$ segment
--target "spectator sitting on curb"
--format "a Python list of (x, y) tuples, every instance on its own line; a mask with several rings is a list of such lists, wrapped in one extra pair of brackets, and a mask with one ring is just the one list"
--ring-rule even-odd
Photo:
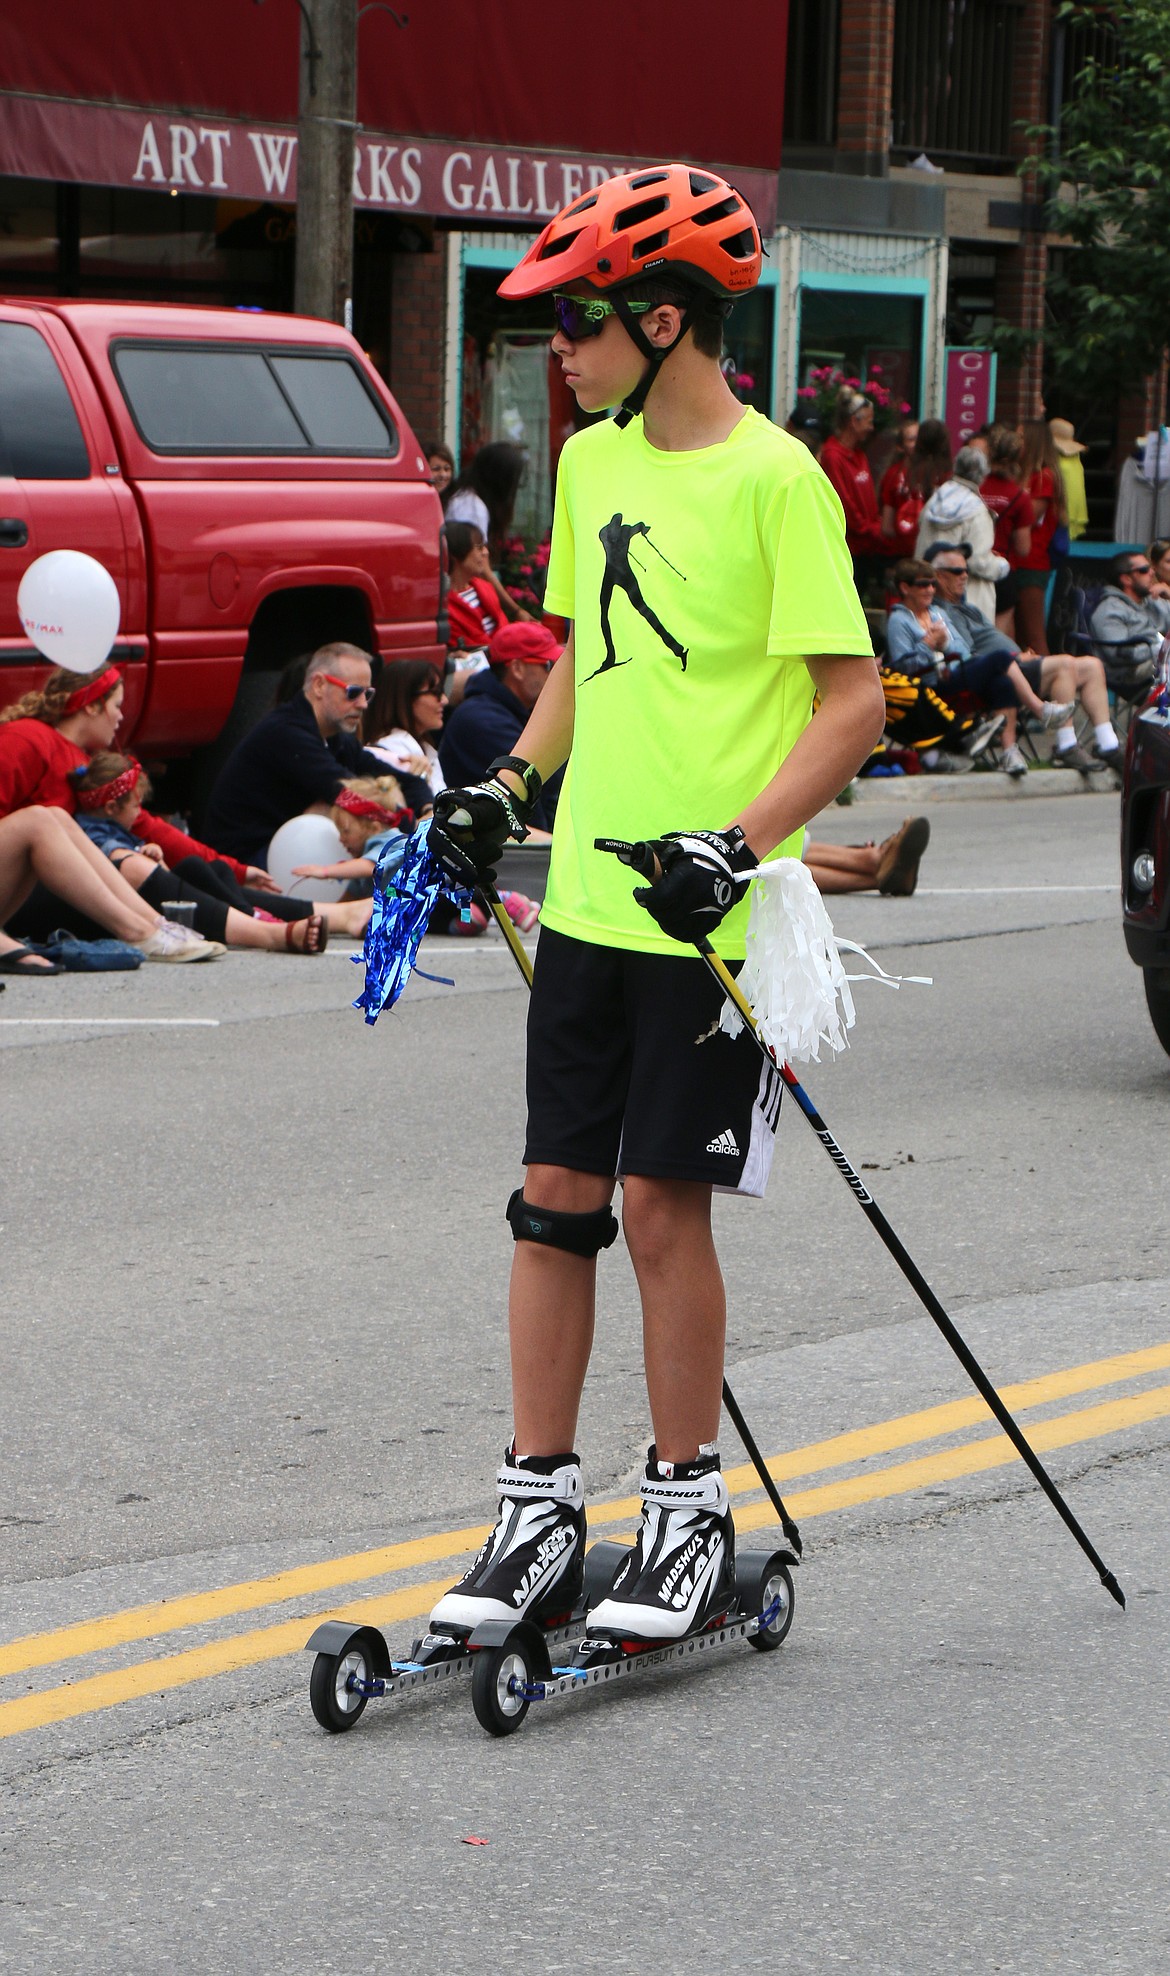
[(995, 521), (978, 492), (988, 472), (987, 454), (972, 444), (961, 448), (955, 459), (952, 478), (943, 482), (926, 502), (919, 523), (914, 554), (920, 559), (928, 559), (933, 544), (964, 545), (967, 563), (969, 601), (991, 621), (996, 616), (995, 583), (1009, 574), (1008, 560), (994, 551)]
[[(1017, 743), (1018, 710), (1022, 706), (1047, 729), (1056, 729), (1058, 758), (1071, 747), (1074, 757), (1063, 764), (1083, 770), (1098, 766), (1078, 748), (1071, 725), (1078, 685), (1077, 661), (1063, 656), (1024, 661), (1016, 644), (967, 600), (967, 543), (935, 542), (924, 558), (938, 577), (937, 603), (951, 624), (970, 646), (970, 657), (949, 665), (943, 691), (951, 695), (970, 692), (1004, 714), (1001, 766), (1013, 778), (1027, 773), (1028, 764)], [(1090, 667), (1100, 686), (1100, 704), (1108, 715), (1107, 698), (1099, 664), (1092, 660), (1080, 669), (1093, 706), (1098, 706)], [(1069, 694), (1068, 699), (1043, 700), (1035, 689), (1041, 682)]]
[(427, 660), (403, 660), (384, 665), (371, 703), (363, 719), (362, 735), (366, 752), (397, 775), (407, 774), (425, 781), (433, 798), (446, 786), (439, 762), (437, 743), (441, 737), (447, 701), (438, 669)]
[(838, 846), (806, 838), (802, 858), (822, 895), (876, 890), (884, 896), (910, 896), (917, 885), (919, 863), (929, 841), (931, 825), (926, 817), (912, 817), (881, 844)]
[[(212, 791), (203, 828), (210, 844), (249, 865), (266, 867), (269, 842), (281, 824), (302, 813), (327, 814), (346, 776), (379, 772), (385, 765), (364, 753), (357, 734), (366, 708), (373, 696), (370, 656), (354, 645), (334, 642), (317, 650), (308, 662), (302, 690), (264, 716), (243, 738), (222, 768)], [(427, 784), (406, 776), (402, 782), (406, 800), (419, 815), (430, 802)]]
[[(147, 961), (194, 962), (221, 958), (224, 948), (164, 919), (141, 898), (61, 807), (31, 804), (0, 818), (0, 926), (23, 938), (38, 939), (41, 927), (25, 918), (36, 901), (44, 903), (49, 931), (64, 928), (82, 938), (114, 937), (140, 949)], [(4, 973), (31, 974), (53, 971), (36, 966), (24, 947), (6, 938), (2, 945)]]
[[(150, 783), (134, 757), (103, 751), (95, 755), (77, 782), (80, 827), (142, 897), (161, 911), (171, 900), (192, 905), (195, 929), (204, 938), (239, 947), (312, 954), (324, 951), (329, 936), (325, 912), (306, 901), (285, 900), (274, 890), (255, 890), (250, 898), (239, 884), (235, 872), (209, 848), (144, 811), (142, 799), (150, 794)], [(155, 833), (161, 829), (180, 847), (189, 847), (191, 854), (180, 858), (181, 870), (169, 868)], [(339, 929), (355, 934), (365, 928), (354, 918)]]
[(1134, 698), (1152, 679), (1162, 639), (1170, 630), (1170, 601), (1153, 594), (1153, 572), (1150, 558), (1143, 551), (1123, 552), (1112, 560), (1112, 583), (1106, 586), (1089, 622), (1092, 634), (1100, 652), (1108, 685), (1126, 698)]
[[(1048, 727), (1054, 727), (1052, 760), (1085, 776), (1102, 768), (1121, 769), (1121, 746), (1109, 715), (1109, 693), (1105, 687), (1105, 669), (1094, 655), (1074, 656), (1069, 652), (1022, 652), (1015, 640), (971, 604), (961, 565), (966, 565), (966, 542), (936, 541), (926, 553), (939, 579), (939, 602), (953, 623), (958, 625), (976, 660), (996, 660), (1012, 684), (1017, 701)], [(1015, 776), (1028, 774), (1028, 764), (1016, 740), (1016, 713), (1010, 708), (1004, 730), (1004, 772)], [(1080, 747), (1072, 723), (1078, 695), (1095, 728), (1095, 758)]]
[[(560, 657), (562, 648), (544, 625), (528, 623), (503, 626), (494, 633), (488, 650), (489, 666), (470, 678), (462, 702), (448, 717), (439, 751), (441, 767), (448, 786), (468, 786), (483, 778), (495, 758), (511, 753), (546, 682), (551, 667)], [(539, 830), (551, 830), (554, 811), (547, 783), (533, 815)]]
[(384, 871), (391, 876), (402, 863), (408, 835), (414, 824), (413, 814), (403, 805), (401, 788), (394, 777), (360, 778), (347, 782), (339, 792), (330, 815), (347, 855), (331, 864), (306, 864), (293, 867), (293, 877), (348, 881), (346, 897), (350, 899), (370, 899), (373, 895), (373, 874), (383, 851), (391, 847)]

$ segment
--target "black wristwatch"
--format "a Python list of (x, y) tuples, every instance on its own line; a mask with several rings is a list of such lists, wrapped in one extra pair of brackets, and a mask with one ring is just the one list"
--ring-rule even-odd
[(516, 756), (506, 755), (497, 758), (490, 763), (487, 772), (489, 776), (497, 775), (501, 770), (507, 770), (520, 778), (524, 786), (525, 800), (532, 807), (539, 801), (543, 787), (542, 777), (534, 765)]

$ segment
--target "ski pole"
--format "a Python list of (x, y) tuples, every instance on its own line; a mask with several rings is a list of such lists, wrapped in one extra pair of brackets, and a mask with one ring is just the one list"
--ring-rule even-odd
[[(499, 926), (515, 962), (529, 989), (533, 982), (532, 962), (494, 886), (473, 875), (474, 869), (455, 846), (454, 860), (448, 857), (449, 839), (444, 838), (442, 846), (435, 846), (440, 861), (451, 875), (476, 884), (486, 907)], [(777, 1514), (786, 1538), (799, 1558), (803, 1554), (803, 1545), (798, 1526), (788, 1511), (725, 1377), (722, 1383), (723, 1401), (764, 1490)], [(431, 840), (433, 845), (436, 833), (432, 829)]]
[[(1096, 1571), (1103, 1586), (1124, 1610), (1127, 1600), (1114, 1574), (1108, 1569), (1045, 1468), (932, 1289), (839, 1146), (788, 1063), (779, 1063), (760, 1033), (750, 1004), (728, 967), (705, 938), (695, 944), (699, 954), (744, 1021), (764, 1057), (776, 1067), (797, 1104), (886, 1247), (1010, 1441)], [(597, 840), (596, 848), (611, 850), (628, 866), (655, 884), (662, 871), (657, 859), (648, 844), (619, 845), (611, 840)]]

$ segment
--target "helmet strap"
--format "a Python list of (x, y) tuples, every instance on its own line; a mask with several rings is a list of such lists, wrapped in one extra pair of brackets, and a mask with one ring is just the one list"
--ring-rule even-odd
[(613, 421), (621, 429), (635, 416), (642, 413), (649, 392), (665, 359), (679, 347), (690, 324), (691, 312), (689, 307), (683, 309), (678, 336), (672, 344), (664, 348), (654, 345), (645, 334), (638, 315), (631, 310), (625, 296), (619, 291), (612, 296), (614, 310), (635, 345), (649, 363), (636, 387), (623, 401)]

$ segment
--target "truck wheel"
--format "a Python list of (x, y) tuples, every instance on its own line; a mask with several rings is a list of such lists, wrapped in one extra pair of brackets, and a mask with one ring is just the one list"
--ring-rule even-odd
[(1155, 1034), (1165, 1051), (1170, 1055), (1170, 968), (1145, 967), (1143, 971), (1146, 1000)]

